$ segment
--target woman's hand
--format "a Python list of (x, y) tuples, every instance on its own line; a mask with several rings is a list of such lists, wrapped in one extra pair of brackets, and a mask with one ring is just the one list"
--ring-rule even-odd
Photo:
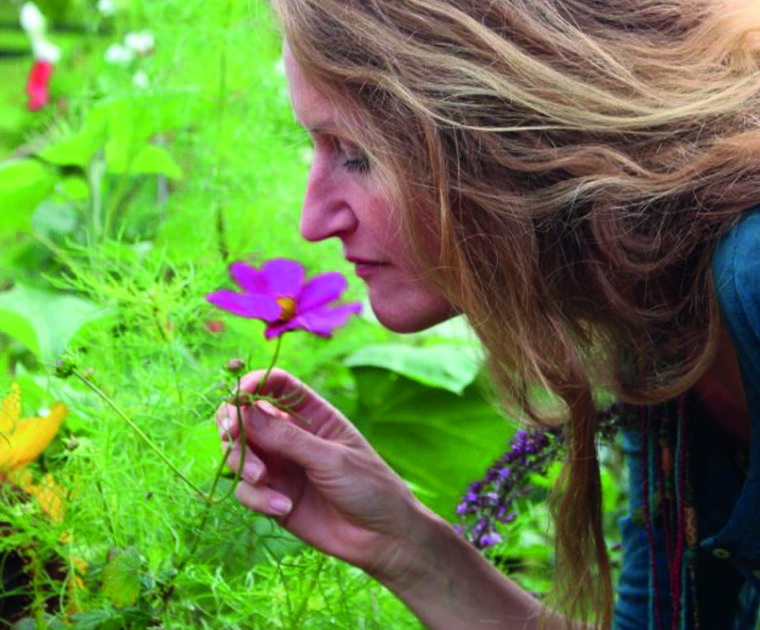
[[(541, 617), (539, 605), (533, 598), (510, 582), (446, 523), (419, 503), (400, 478), (388, 467), (366, 441), (337, 410), (289, 374), (274, 369), (259, 392), (278, 400), (295, 401), (289, 408), (308, 424), (262, 401), (240, 407), (246, 435), (244, 475), (235, 492), (240, 502), (255, 511), (274, 516), (284, 527), (313, 547), (360, 567), (396, 593), (428, 628), (439, 630), (458, 630), (487, 627), (534, 629)], [(231, 439), (234, 446), (227, 463), (236, 470), (242, 454), (236, 406), (226, 403), (216, 414), (225, 448)], [(255, 371), (242, 379), (241, 392), (252, 393), (265, 373)], [(288, 510), (278, 511), (275, 499), (286, 499), (290, 504)]]
[[(432, 516), (415, 498), (403, 482), (386, 464), (342, 414), (299, 381), (284, 371), (273, 370), (258, 393), (280, 400), (295, 401), (289, 407), (298, 419), (264, 401), (241, 405), (240, 409), (246, 437), (244, 471), (236, 492), (239, 501), (254, 511), (274, 516), (282, 526), (312, 546), (361, 568), (379, 579), (396, 579), (415, 552), (421, 532), (420, 522)], [(224, 449), (232, 439), (233, 448), (228, 459), (229, 467), (237, 471), (241, 455), (236, 405), (224, 404), (216, 414)], [(262, 371), (248, 374), (241, 380), (241, 394), (253, 393), (264, 375)]]

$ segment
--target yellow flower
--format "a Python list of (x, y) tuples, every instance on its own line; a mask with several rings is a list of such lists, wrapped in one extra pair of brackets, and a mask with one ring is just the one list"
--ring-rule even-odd
[(20, 388), (17, 383), (13, 383), (10, 392), (0, 404), (0, 474), (19, 470), (29, 463), (35, 460), (51, 441), (58, 431), (68, 411), (66, 406), (62, 402), (55, 403), (50, 411), (43, 417), (32, 417), (19, 420), (21, 404)]
[(0, 481), (6, 479), (36, 499), (41, 509), (57, 522), (62, 521), (64, 513), (63, 491), (50, 474), (46, 474), (38, 483), (28, 471), (20, 472), (27, 464), (35, 460), (51, 441), (58, 431), (68, 411), (64, 404), (57, 402), (44, 417), (32, 417), (19, 420), (21, 408), (21, 393), (18, 384), (14, 382), (9, 393), (0, 403)]

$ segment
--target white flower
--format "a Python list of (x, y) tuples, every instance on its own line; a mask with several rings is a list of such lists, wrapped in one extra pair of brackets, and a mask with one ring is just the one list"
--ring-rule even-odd
[(134, 59), (135, 55), (133, 50), (118, 43), (116, 43), (109, 46), (105, 53), (105, 59), (107, 63), (118, 65), (128, 64), (130, 62)]
[(134, 32), (127, 33), (124, 40), (125, 46), (133, 50), (137, 55), (145, 55), (151, 52), (154, 48), (155, 40), (152, 34), (146, 31), (134, 33)]
[(55, 65), (61, 59), (61, 49), (56, 45), (44, 39), (33, 41), (33, 50), (34, 58), (41, 61), (45, 61)]
[(140, 70), (135, 73), (133, 78), (133, 82), (136, 87), (140, 89), (147, 89), (150, 83), (149, 77), (146, 72)]
[(20, 23), (22, 27), (31, 38), (39, 37), (43, 35), (46, 26), (46, 22), (45, 18), (36, 5), (32, 2), (25, 2), (20, 11)]
[(273, 65), (273, 70), (276, 75), (282, 76), (286, 76), (284, 60), (281, 56)]
[(97, 6), (98, 11), (103, 15), (107, 17), (113, 16), (116, 12), (116, 7), (113, 0), (99, 0)]

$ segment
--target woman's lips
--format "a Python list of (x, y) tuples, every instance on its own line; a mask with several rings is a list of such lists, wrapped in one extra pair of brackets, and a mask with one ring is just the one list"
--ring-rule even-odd
[(388, 265), (388, 263), (374, 261), (352, 257), (347, 257), (347, 260), (355, 265), (355, 271), (357, 276), (361, 278), (366, 279), (375, 274), (379, 269)]

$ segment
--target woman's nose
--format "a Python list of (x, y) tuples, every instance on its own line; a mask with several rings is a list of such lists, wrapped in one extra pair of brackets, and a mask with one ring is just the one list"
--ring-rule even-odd
[(314, 242), (333, 237), (345, 237), (356, 229), (358, 222), (348, 197), (348, 186), (341, 185), (340, 174), (333, 173), (330, 169), (322, 167), (317, 158), (312, 166), (302, 207), (300, 223), (300, 234), (308, 241)]

